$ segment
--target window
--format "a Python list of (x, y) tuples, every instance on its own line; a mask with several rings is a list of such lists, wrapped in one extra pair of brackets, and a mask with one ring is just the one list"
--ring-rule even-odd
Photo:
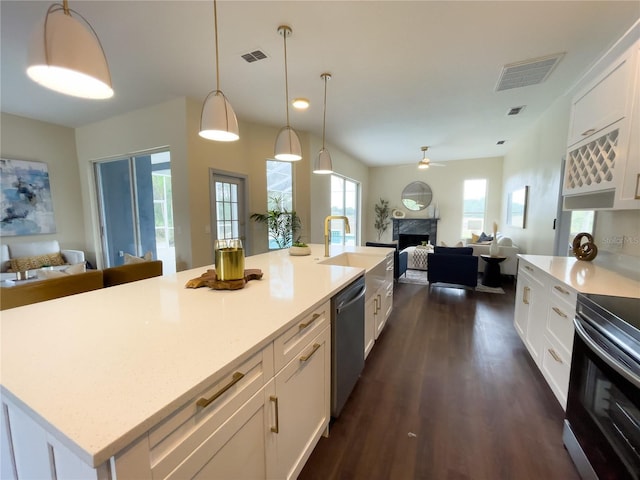
[(486, 199), (486, 179), (464, 180), (463, 207), (462, 234), (460, 238), (470, 238), (472, 233), (479, 234), (484, 231)]
[(354, 246), (358, 244), (357, 233), (359, 229), (358, 221), (359, 215), (359, 184), (346, 178), (336, 175), (331, 175), (331, 215), (336, 215), (345, 216), (349, 219), (350, 231), (349, 235), (345, 231), (345, 223), (340, 220), (332, 220), (330, 227), (330, 243), (334, 244)]
[[(267, 210), (280, 209), (291, 211), (293, 210), (293, 168), (292, 163), (273, 160), (267, 160), (266, 164), (267, 192)], [(269, 249), (276, 249), (281, 248), (275, 239), (269, 236)]]
[(568, 242), (570, 252), (571, 251), (574, 238), (580, 233), (586, 233), (593, 234), (595, 219), (595, 211), (591, 210), (587, 210), (583, 211), (573, 211), (569, 212), (571, 216), (571, 222)]
[(220, 240), (225, 239), (235, 239), (241, 237), (239, 226), (240, 222), (238, 204), (239, 204), (238, 185), (231, 181), (215, 181), (216, 215), (216, 238)]

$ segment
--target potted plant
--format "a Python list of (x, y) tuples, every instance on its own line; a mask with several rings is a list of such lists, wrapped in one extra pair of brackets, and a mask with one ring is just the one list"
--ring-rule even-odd
[(375, 221), (374, 226), (378, 233), (378, 241), (380, 241), (383, 233), (387, 230), (389, 223), (390, 210), (389, 205), (389, 201), (384, 199), (380, 198), (380, 202), (374, 206), (375, 210), (376, 217)]
[(301, 221), (294, 210), (289, 211), (284, 205), (285, 201), (284, 197), (280, 195), (274, 195), (269, 197), (268, 204), (268, 211), (265, 213), (255, 213), (250, 216), (251, 219), (259, 223), (263, 223), (267, 225), (270, 238), (274, 240), (278, 249), (290, 247), (294, 241), (299, 242), (299, 238), (298, 233), (302, 226)]
[(295, 256), (302, 256), (311, 254), (311, 249), (306, 243), (299, 241), (293, 243), (289, 250), (289, 254)]

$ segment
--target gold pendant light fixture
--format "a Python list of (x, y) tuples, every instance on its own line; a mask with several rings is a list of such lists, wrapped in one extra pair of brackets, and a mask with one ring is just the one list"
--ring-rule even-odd
[(333, 173), (332, 162), (329, 152), (325, 147), (325, 137), (326, 115), (327, 81), (331, 79), (332, 77), (330, 73), (324, 73), (319, 76), (323, 79), (324, 83), (323, 121), (322, 140), (322, 146), (315, 163), (313, 173), (320, 174), (328, 174)]
[(239, 132), (237, 119), (234, 111), (226, 97), (219, 88), (219, 63), (218, 40), (217, 9), (217, 1), (214, 0), (215, 51), (216, 59), (216, 89), (210, 92), (206, 98), (202, 109), (200, 130), (199, 135), (206, 139), (218, 141), (234, 141), (239, 139)]
[(285, 77), (285, 95), (286, 117), (286, 125), (278, 133), (275, 144), (275, 159), (285, 161), (297, 161), (302, 159), (302, 151), (300, 141), (296, 132), (290, 125), (289, 120), (289, 106), (288, 83), (287, 58), (286, 39), (292, 35), (292, 28), (286, 26), (279, 26), (277, 30), (284, 40), (284, 55)]
[(30, 48), (27, 74), (31, 79), (45, 87), (64, 94), (87, 99), (110, 99), (114, 94), (108, 65), (102, 45), (94, 29), (83, 16), (68, 6), (68, 1), (64, 0), (62, 4), (56, 3), (49, 7), (42, 27), (37, 30)]

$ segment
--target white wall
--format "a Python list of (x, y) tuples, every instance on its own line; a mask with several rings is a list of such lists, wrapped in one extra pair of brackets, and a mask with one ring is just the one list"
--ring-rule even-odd
[[(365, 206), (368, 216), (365, 241), (378, 241), (378, 236), (374, 226), (375, 217), (374, 206), (382, 198), (389, 201), (391, 209), (397, 208), (405, 212), (406, 218), (427, 218), (426, 210), (418, 212), (410, 212), (401, 204), (401, 194), (406, 185), (417, 180), (425, 182), (431, 187), (433, 194), (432, 205), (437, 205), (440, 212), (440, 220), (438, 224), (438, 242), (443, 241), (449, 245), (454, 245), (461, 240), (464, 180), (486, 178), (488, 191), (485, 221), (485, 232), (491, 233), (493, 221), (498, 221), (500, 231), (504, 230), (500, 221), (502, 192), (503, 161), (501, 157), (488, 158), (461, 160), (446, 162), (446, 167), (432, 167), (426, 170), (419, 170), (417, 166), (418, 160), (413, 164), (394, 167), (375, 167), (370, 169), (370, 195)], [(392, 237), (391, 224), (380, 241), (389, 243)]]
[(63, 248), (85, 250), (85, 236), (79, 171), (76, 159), (75, 130), (68, 128), (13, 115), (1, 113), (0, 133), (2, 140), (0, 144), (1, 158), (45, 162), (48, 166), (50, 183), (56, 226), (56, 234), (2, 237), (1, 242), (9, 244), (15, 243), (57, 239)]
[(524, 186), (529, 186), (529, 193), (526, 225), (524, 229), (506, 226), (502, 229), (520, 248), (522, 253), (548, 255), (553, 255), (555, 234), (552, 223), (556, 217), (558, 202), (562, 159), (565, 154), (569, 120), (570, 101), (566, 96), (556, 101), (514, 145), (505, 156), (504, 162), (503, 215), (503, 224), (506, 217), (506, 200), (509, 193)]

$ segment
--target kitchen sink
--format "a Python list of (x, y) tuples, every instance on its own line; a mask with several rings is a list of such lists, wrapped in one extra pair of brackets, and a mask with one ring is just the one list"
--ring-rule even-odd
[(325, 259), (318, 262), (320, 264), (364, 268), (367, 272), (385, 260), (383, 256), (362, 254), (350, 252), (339, 254)]

